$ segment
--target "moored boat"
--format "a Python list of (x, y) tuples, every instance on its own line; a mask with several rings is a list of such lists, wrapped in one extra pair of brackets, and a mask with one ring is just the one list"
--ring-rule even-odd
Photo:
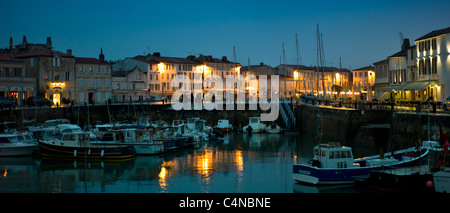
[(35, 143), (21, 142), (16, 134), (0, 134), (0, 156), (26, 156), (31, 155), (36, 148), (37, 148), (37, 144)]
[(246, 133), (258, 133), (266, 131), (266, 125), (261, 122), (260, 117), (250, 117), (249, 120), (249, 124), (243, 127), (243, 132)]
[(423, 164), (426, 162), (428, 155), (428, 149), (416, 148), (415, 147), (396, 151), (392, 153), (388, 153), (381, 157), (377, 155), (356, 159), (353, 158), (352, 148), (343, 146), (338, 143), (331, 143), (327, 144), (322, 144), (314, 147), (314, 158), (306, 164), (293, 164), (293, 177), (295, 181), (302, 183), (315, 185), (322, 184), (343, 184), (354, 183), (356, 178), (368, 178), (371, 170), (379, 170), (386, 166), (397, 167), (404, 167)]
[(232, 131), (233, 126), (231, 125), (233, 124), (229, 123), (229, 120), (224, 119), (220, 119), (219, 121), (218, 119), (218, 123), (217, 126), (213, 127), (214, 130), (225, 133)]
[[(411, 165), (407, 167), (402, 167), (402, 168), (386, 166), (379, 170), (372, 170), (368, 178), (366, 179), (361, 179), (357, 182), (361, 185), (380, 190), (398, 192), (434, 192), (433, 183), (433, 175), (432, 171), (433, 165), (431, 158), (433, 151), (437, 151), (439, 148), (439, 144), (434, 141), (424, 141), (422, 144), (422, 148), (429, 150), (427, 161), (418, 161), (416, 165)], [(413, 155), (408, 157), (414, 157)]]
[(135, 151), (133, 147), (129, 145), (121, 145), (113, 144), (115, 145), (105, 144), (94, 144), (90, 142), (90, 133), (70, 133), (68, 134), (63, 134), (61, 139), (39, 140), (39, 146), (41, 153), (43, 157), (54, 157), (77, 158), (100, 159), (109, 159), (116, 160), (129, 158), (135, 156)]
[(282, 132), (282, 128), (276, 124), (271, 124), (269, 125), (268, 125), (266, 129), (267, 133), (272, 134), (278, 134)]
[(103, 132), (99, 132), (91, 133), (90, 138), (90, 144), (109, 145), (128, 145), (132, 146), (135, 150), (137, 155), (150, 155), (162, 153), (164, 151), (162, 142), (157, 141), (153, 140), (153, 130), (149, 130), (144, 128), (138, 128), (137, 126), (120, 128), (119, 130)]

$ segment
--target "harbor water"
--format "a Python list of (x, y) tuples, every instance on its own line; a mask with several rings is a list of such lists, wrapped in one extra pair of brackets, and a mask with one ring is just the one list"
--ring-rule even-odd
[(154, 156), (137, 156), (131, 159), (120, 161), (96, 161), (52, 159), (42, 159), (38, 156), (0, 158), (0, 192), (5, 193), (13, 192), (18, 193), (258, 193), (335, 192), (362, 192), (353, 185), (338, 188), (321, 188), (296, 184), (292, 177), (292, 164), (306, 162), (312, 157), (312, 149), (316, 144), (314, 137), (296, 132), (287, 132), (283, 134), (246, 134), (234, 132), (224, 136), (224, 141), (216, 142), (204, 142), (197, 147), (179, 150)]

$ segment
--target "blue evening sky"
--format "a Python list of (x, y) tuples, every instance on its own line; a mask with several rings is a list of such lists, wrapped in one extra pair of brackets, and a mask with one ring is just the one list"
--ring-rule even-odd
[(323, 35), (326, 65), (339, 67), (339, 57), (342, 57), (342, 67), (354, 69), (372, 64), (400, 50), (400, 32), (413, 43), (415, 39), (433, 30), (450, 27), (450, 1), (420, 1), (412, 0), (404, 1), (382, 0), (338, 1), (287, 1), (281, 0), (263, 1), (213, 1), (173, 1), (167, 0), (151, 1), (118, 1), (114, 0), (104, 1), (46, 1), (0, 0), (0, 48), (8, 47), (11, 35), (15, 45), (21, 43), (25, 34), (29, 43), (46, 43), (46, 37), (51, 36), (54, 49), (64, 52), (70, 48), (77, 57), (97, 57), (102, 47), (107, 60), (116, 60), (151, 52), (160, 52), (162, 56), (183, 57), (202, 54), (220, 58), (224, 55), (233, 60), (233, 46), (236, 47), (237, 62), (247, 66), (249, 57), (252, 65), (263, 62), (272, 66), (278, 66), (282, 53), (282, 42), (285, 42), (286, 63), (296, 64), (295, 34), (298, 33), (302, 65), (316, 65), (316, 25), (318, 24)]

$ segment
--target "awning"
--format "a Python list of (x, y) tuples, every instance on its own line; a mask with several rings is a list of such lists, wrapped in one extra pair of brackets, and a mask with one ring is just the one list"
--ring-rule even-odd
[(434, 84), (437, 82), (435, 81), (424, 81), (422, 82), (413, 82), (408, 84), (403, 88), (404, 90), (417, 91), (423, 90), (430, 85)]
[(378, 91), (387, 91), (392, 92), (393, 90), (398, 91), (403, 90), (406, 85), (407, 84), (402, 84), (404, 85), (392, 85), (385, 87), (375, 89)]

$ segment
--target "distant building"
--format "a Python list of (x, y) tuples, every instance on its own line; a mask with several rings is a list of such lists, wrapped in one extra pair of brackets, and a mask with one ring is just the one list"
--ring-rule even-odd
[(363, 94), (366, 94), (366, 100), (369, 101), (373, 98), (374, 94), (373, 88), (372, 87), (375, 83), (376, 74), (375, 71), (375, 67), (373, 66), (367, 66), (362, 68), (354, 69), (353, 72), (353, 90), (359, 92)]
[(197, 87), (203, 89), (203, 92), (209, 91), (213, 86), (211, 83), (202, 84), (201, 81), (215, 76), (225, 79), (227, 75), (239, 75), (240, 65), (241, 64), (228, 61), (226, 57), (222, 57), (222, 59), (213, 58), (212, 56), (206, 56), (200, 55), (199, 57), (189, 56), (187, 58), (169, 57), (160, 56), (162, 55), (158, 52), (154, 52), (156, 53), (145, 55), (140, 55), (133, 57), (127, 58), (113, 65), (113, 70), (118, 71), (131, 70), (137, 67), (146, 75), (145, 87), (149, 92), (142, 99), (147, 99), (153, 96), (159, 95), (163, 97), (170, 97), (175, 91), (179, 89), (179, 86), (172, 86), (171, 82), (175, 75), (183, 75), (190, 79), (191, 79), (191, 90), (194, 90), (194, 80), (195, 78), (199, 80)]
[(385, 90), (382, 90), (387, 87), (388, 87), (389, 83), (388, 73), (389, 73), (389, 59), (385, 59), (374, 63), (375, 75), (375, 81), (374, 85), (375, 97), (373, 98), (376, 98), (380, 100), (385, 100), (389, 98)]
[(141, 70), (137, 65), (133, 69), (129, 70), (120, 70), (112, 72), (112, 90), (113, 96), (112, 101), (116, 103), (125, 102), (129, 103), (130, 102), (135, 102), (143, 100), (150, 95), (148, 89), (145, 89), (147, 83), (146, 79), (146, 73)]
[(27, 86), (24, 90), (25, 98), (32, 95), (41, 95), (50, 100), (55, 104), (68, 103), (73, 98), (74, 92), (74, 69), (75, 59), (70, 50), (66, 54), (52, 49), (51, 37), (47, 37), (47, 42), (44, 44), (34, 44), (28, 43), (25, 35), (21, 44), (14, 46), (12, 38), (10, 40), (10, 45), (9, 49), (0, 50), (1, 57), (23, 61), (25, 65), (25, 75), (27, 79), (23, 79), (29, 81), (32, 77), (34, 80), (34, 86)]
[(36, 82), (34, 77), (29, 75), (31, 73), (26, 71), (26, 65), (24, 61), (13, 58), (6, 57), (0, 54), (0, 97), (9, 97), (17, 101), (17, 105), (22, 105), (27, 98), (31, 96), (35, 90), (35, 84)]
[(430, 93), (432, 100), (441, 101), (450, 96), (450, 60), (449, 56), (450, 52), (450, 28), (435, 30), (422, 36), (415, 40), (416, 50), (417, 81), (414, 88), (422, 100), (427, 100)]
[(196, 73), (196, 69), (197, 63), (191, 60), (185, 58), (167, 57), (162, 57), (159, 52), (156, 52), (152, 55), (140, 55), (125, 59), (113, 65), (113, 70), (118, 71), (130, 71), (136, 67), (144, 73), (143, 80), (146, 86), (142, 89), (146, 89), (150, 92), (142, 99), (148, 99), (152, 96), (158, 95), (165, 96), (171, 96), (177, 88), (171, 86), (171, 81), (175, 76), (177, 74), (185, 75), (191, 77)]
[[(342, 97), (340, 92), (351, 90), (352, 85), (351, 82), (351, 72), (347, 69), (341, 69), (333, 67), (321, 67), (318, 74), (317, 67), (297, 65), (280, 64), (277, 68), (281, 78), (286, 75), (286, 79), (287, 97), (291, 97), (289, 95), (306, 94), (310, 95), (312, 94), (317, 95), (319, 89), (319, 96), (323, 96), (325, 90), (327, 98), (335, 98)], [(280, 81), (280, 86), (281, 94), (284, 94), (284, 82)], [(287, 82), (291, 81), (292, 88), (295, 88), (295, 94), (293, 89), (291, 89), (291, 93), (289, 94), (290, 87)], [(317, 87), (317, 80), (319, 80), (319, 84)]]
[(242, 66), (240, 70), (240, 74), (244, 77), (246, 77), (250, 75), (254, 75), (258, 81), (256, 88), (250, 88), (249, 82), (246, 82), (245, 85), (246, 98), (249, 98), (249, 93), (251, 90), (255, 90), (256, 92), (257, 97), (259, 97), (259, 86), (260, 88), (259, 81), (259, 76), (262, 75), (266, 75), (267, 77), (267, 83), (266, 88), (263, 88), (267, 93), (264, 94), (266, 98), (270, 98), (271, 96), (271, 92), (273, 91), (270, 91), (271, 85), (271, 75), (276, 75), (278, 71), (274, 68), (263, 63), (258, 64), (260, 65), (256, 65)]
[(111, 75), (112, 66), (105, 61), (102, 48), (100, 52), (99, 58), (92, 58), (76, 57), (75, 60), (76, 77), (75, 92), (76, 90), (75, 98), (75, 102), (80, 104), (85, 103), (105, 103), (107, 100), (112, 98)]

